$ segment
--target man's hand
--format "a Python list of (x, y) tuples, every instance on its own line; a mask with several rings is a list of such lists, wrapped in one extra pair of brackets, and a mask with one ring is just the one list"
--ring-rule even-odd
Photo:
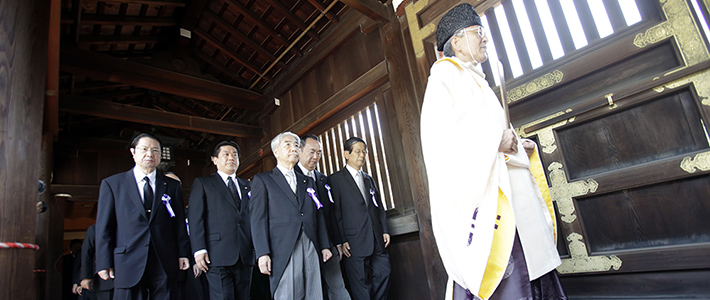
[(349, 258), (351, 257), (350, 250), (351, 249), (349, 244), (350, 243), (346, 242), (344, 244), (343, 242), (342, 248), (341, 246), (344, 255)]
[(92, 290), (93, 286), (93, 280), (91, 279), (82, 279), (80, 283), (82, 288), (88, 290)]
[(73, 294), (77, 294), (80, 295), (80, 285), (79, 287), (76, 283), (72, 285), (72, 292)]
[(193, 269), (194, 277), (197, 278), (202, 274), (202, 270), (200, 268), (196, 263), (194, 266), (193, 264)]
[(513, 130), (511, 129), (505, 129), (498, 150), (499, 152), (515, 154), (517, 153), (517, 139)]
[(260, 257), (259, 256), (258, 262), (259, 268), (261, 273), (267, 275), (271, 275), (271, 260), (269, 255), (264, 255)]
[(205, 253), (197, 254), (195, 257), (195, 264), (199, 267), (202, 272), (207, 272), (209, 269), (208, 264), (211, 264), (208, 253), (204, 252)]
[(343, 253), (344, 255), (343, 249), (343, 245), (338, 245), (337, 248), (338, 253), (339, 257), (339, 261), (342, 261)]
[(384, 233), (383, 236), (384, 241), (385, 245), (385, 248), (387, 248), (390, 243), (390, 235), (386, 233)]
[(189, 259), (185, 257), (180, 257), (179, 260), (179, 269), (181, 270), (185, 270), (189, 269), (190, 263), (189, 264)]
[(331, 250), (327, 248), (326, 248), (322, 250), (323, 260), (324, 264), (326, 262), (333, 256)]
[(533, 153), (534, 153), (536, 145), (535, 142), (529, 139), (521, 139), (522, 145), (526, 152), (529, 158)]
[(115, 277), (115, 276), (113, 268), (109, 268), (109, 269), (99, 271), (98, 274), (103, 280), (114, 279)]

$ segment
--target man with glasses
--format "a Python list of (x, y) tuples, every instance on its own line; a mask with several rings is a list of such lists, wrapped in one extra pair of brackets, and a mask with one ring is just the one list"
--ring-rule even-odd
[[(503, 108), (486, 80), (479, 65), (487, 60), (486, 47), (488, 40), (480, 18), (471, 5), (464, 3), (453, 8), (443, 16), (437, 27), (436, 37), (438, 50), (443, 52), (444, 57), (436, 61), (432, 67), (425, 94), (421, 118), (421, 134), (422, 148), (428, 176), (432, 224), (439, 252), (450, 279), (447, 289), (455, 299), (567, 299), (554, 270), (561, 263), (555, 244), (554, 212), (551, 203), (545, 201), (530, 170), (530, 162), (526, 152), (534, 153), (534, 142), (527, 140), (521, 141), (508, 126)], [(461, 151), (459, 155), (452, 154), (452, 149)]]
[(347, 165), (341, 170), (330, 175), (328, 179), (335, 208), (336, 223), (341, 240), (336, 244), (343, 244), (339, 249), (345, 256), (345, 269), (350, 287), (352, 298), (358, 300), (366, 300), (373, 299), (378, 300), (387, 299), (391, 272), (389, 257), (386, 248), (390, 242), (385, 212), (377, 186), (371, 176), (361, 170), (365, 162), (367, 154), (367, 144), (360, 137), (350, 137), (344, 144), (343, 154)]
[(103, 280), (114, 279), (114, 299), (134, 299), (169, 300), (174, 293), (179, 270), (186, 270), (189, 266), (189, 242), (186, 229), (181, 187), (179, 182), (156, 172), (161, 158), (161, 144), (157, 138), (148, 134), (140, 134), (132, 140), (130, 151), (136, 164), (132, 170), (114, 175), (103, 180), (100, 189), (96, 228), (96, 269)]

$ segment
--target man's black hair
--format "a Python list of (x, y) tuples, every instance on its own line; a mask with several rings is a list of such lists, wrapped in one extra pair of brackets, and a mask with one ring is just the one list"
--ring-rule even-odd
[(162, 150), (162, 144), (161, 140), (157, 138), (157, 137), (147, 133), (142, 133), (133, 138), (130, 148), (135, 148), (138, 143), (142, 138), (146, 137), (157, 141)]
[(320, 138), (317, 136), (313, 134), (305, 134), (300, 137), (301, 141), (301, 145), (299, 146), (302, 148), (305, 146), (307, 138), (308, 139), (312, 139), (316, 141), (316, 142), (320, 142)]
[(350, 152), (352, 152), (352, 148), (354, 144), (359, 143), (363, 143), (367, 148), (367, 143), (362, 139), (358, 137), (352, 137), (345, 141), (344, 146), (344, 150)]
[(221, 147), (224, 146), (231, 146), (235, 148), (237, 152), (238, 156), (238, 158), (241, 158), (241, 152), (239, 147), (236, 142), (230, 141), (222, 141), (216, 145), (213, 151), (212, 157), (218, 157), (220, 150)]

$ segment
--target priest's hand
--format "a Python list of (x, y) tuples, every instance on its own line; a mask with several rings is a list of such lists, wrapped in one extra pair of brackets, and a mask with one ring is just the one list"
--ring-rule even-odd
[(515, 134), (513, 130), (511, 129), (505, 129), (498, 149), (499, 152), (515, 154), (517, 153), (517, 139)]
[(529, 158), (533, 153), (534, 153), (536, 145), (535, 142), (529, 139), (521, 139), (522, 144)]
[(271, 260), (269, 255), (264, 255), (258, 258), (258, 265), (261, 273), (267, 275), (271, 275)]

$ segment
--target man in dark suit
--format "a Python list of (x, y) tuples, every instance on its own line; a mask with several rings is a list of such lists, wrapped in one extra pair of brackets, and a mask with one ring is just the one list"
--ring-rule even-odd
[[(316, 189), (316, 194), (321, 201), (323, 206), (322, 210), (324, 215), (329, 238), (332, 243), (341, 240), (335, 220), (334, 209), (334, 204), (327, 189), (330, 188), (327, 184), (327, 176), (315, 169), (322, 155), (322, 146), (318, 137), (311, 134), (301, 136), (301, 151), (298, 164), (294, 170), (298, 173), (302, 174), (315, 180)], [(345, 287), (340, 266), (341, 254), (335, 259), (331, 259), (324, 263), (322, 267), (322, 277), (324, 278), (326, 295), (329, 300), (350, 300), (351, 298)], [(340, 253), (336, 246), (331, 246), (331, 252), (336, 253)]]
[(78, 299), (77, 289), (78, 287), (75, 283), (75, 274), (78, 274), (76, 269), (80, 264), (80, 258), (82, 245), (82, 241), (78, 239), (74, 239), (70, 241), (70, 253), (63, 256), (62, 260), (63, 264), (62, 275), (62, 300), (74, 300)]
[(113, 299), (113, 279), (101, 280), (97, 273), (95, 261), (95, 224), (93, 224), (87, 229), (82, 249), (80, 277), (82, 290), (82, 294), (86, 295), (86, 299), (93, 300), (109, 300)]
[(270, 144), (277, 161), (277, 167), (270, 171), (255, 175), (252, 182), (251, 220), (253, 240), (261, 273), (270, 275), (272, 296), (278, 300), (287, 300), (298, 299), (319, 300), (323, 299), (319, 259), (319, 251), (322, 255), (322, 262), (326, 261), (332, 256), (322, 213), (319, 209), (322, 205), (315, 194), (313, 180), (295, 172), (293, 168), (299, 159), (299, 137), (291, 132), (284, 132), (275, 137)]
[(250, 192), (250, 183), (235, 176), (239, 166), (240, 150), (238, 145), (231, 141), (223, 141), (216, 145), (211, 158), (218, 172), (204, 177), (196, 178), (191, 188), (188, 215), (190, 230), (190, 239), (196, 263), (205, 274), (209, 285), (211, 300), (249, 299), (252, 267), (254, 263), (254, 258), (248, 205)]
[(102, 279), (114, 278), (114, 299), (135, 299), (168, 300), (175, 287), (179, 270), (186, 270), (189, 266), (189, 241), (185, 224), (184, 207), (180, 182), (155, 172), (161, 157), (161, 145), (158, 139), (148, 134), (141, 134), (133, 139), (130, 150), (136, 164), (132, 170), (103, 179), (100, 190), (96, 228), (96, 266)]
[(388, 232), (386, 220), (386, 214), (383, 208), (380, 194), (372, 177), (361, 171), (367, 155), (367, 146), (364, 140), (357, 137), (352, 137), (344, 143), (344, 156), (347, 164), (345, 168), (330, 175), (329, 180), (332, 195), (334, 199), (336, 220), (342, 241), (342, 250), (345, 257), (345, 268), (353, 299), (361, 300), (370, 299), (386, 299), (388, 294), (390, 269), (389, 257), (385, 249), (389, 245), (390, 239)]

